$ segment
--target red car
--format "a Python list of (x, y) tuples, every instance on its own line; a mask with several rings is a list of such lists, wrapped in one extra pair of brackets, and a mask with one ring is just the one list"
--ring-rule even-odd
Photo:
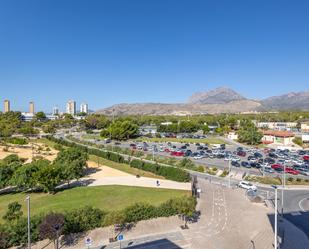
[(175, 156), (182, 156), (185, 154), (182, 152), (173, 151), (173, 153), (172, 151), (170, 155)]
[(283, 166), (280, 164), (275, 164), (271, 165), (271, 168), (275, 169), (279, 168), (283, 169)]
[(167, 148), (163, 151), (169, 153), (171, 151)]
[(285, 170), (285, 172), (293, 175), (298, 175), (300, 172), (291, 168), (287, 167)]
[(245, 157), (246, 156), (246, 152), (244, 151), (238, 151), (237, 154), (239, 156)]
[(303, 160), (308, 161), (309, 160), (309, 156), (307, 155), (305, 156), (303, 156)]

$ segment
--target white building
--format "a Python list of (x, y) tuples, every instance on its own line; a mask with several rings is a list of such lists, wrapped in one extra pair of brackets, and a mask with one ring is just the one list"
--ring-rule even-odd
[(284, 131), (289, 131), (295, 129), (297, 126), (297, 122), (257, 122), (256, 125), (258, 128), (265, 129), (275, 130)]
[(59, 109), (56, 105), (53, 109), (53, 110), (52, 114), (55, 115), (59, 115)]
[(301, 135), (302, 141), (302, 142), (307, 143), (309, 143), (309, 133), (307, 134), (303, 134)]
[(85, 113), (88, 114), (88, 104), (86, 103), (82, 103), (80, 106), (80, 111), (81, 113)]
[(309, 122), (302, 122), (301, 125), (301, 131), (304, 132), (309, 132)]
[(71, 115), (74, 116), (76, 115), (76, 102), (72, 100), (70, 100), (67, 102), (66, 109), (66, 113)]
[(265, 144), (276, 144), (285, 145), (289, 145), (293, 144), (293, 140), (295, 137), (293, 133), (289, 131), (281, 131), (269, 130), (265, 130), (267, 131), (263, 131), (262, 143)]
[(232, 131), (233, 132), (229, 132), (227, 136), (228, 139), (234, 140), (238, 140), (238, 134), (236, 132)]
[(295, 128), (297, 126), (297, 122), (258, 122), (257, 125), (258, 128), (261, 128), (275, 130), (290, 130), (291, 128)]

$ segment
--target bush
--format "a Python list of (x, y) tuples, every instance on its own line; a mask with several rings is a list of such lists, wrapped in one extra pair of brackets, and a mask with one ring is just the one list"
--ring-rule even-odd
[[(54, 239), (54, 232), (52, 224), (64, 223), (63, 230), (63, 234), (68, 234), (82, 232), (103, 226), (107, 226), (115, 224), (122, 224), (159, 217), (166, 217), (174, 215), (182, 215), (189, 216), (195, 211), (196, 199), (192, 197), (184, 197), (186, 196), (168, 200), (157, 207), (146, 203), (137, 203), (119, 211), (113, 211), (107, 214), (103, 211), (99, 209), (91, 207), (85, 207), (67, 212), (63, 214), (59, 214), (51, 213), (44, 216), (31, 216), (31, 241), (35, 242), (42, 238), (47, 238)], [(7, 223), (3, 225), (0, 225), (0, 249), (14, 246), (25, 245), (27, 242), (27, 218), (22, 217), (13, 223)]]
[(159, 164), (150, 163), (135, 159), (136, 160), (132, 160), (130, 166), (136, 168), (146, 171), (162, 176), (168, 179), (180, 182), (189, 182), (190, 180), (190, 175), (185, 171), (181, 169), (172, 167), (157, 165)]
[(157, 211), (155, 207), (149, 204), (145, 203), (137, 203), (133, 205), (128, 207), (124, 210), (125, 218), (125, 222), (129, 223), (131, 222), (135, 222), (148, 219), (157, 217)]
[(101, 226), (102, 224), (103, 219), (106, 213), (103, 211), (99, 209), (87, 206), (86, 207), (79, 209), (78, 209), (65, 213), (65, 220), (64, 233), (68, 234), (81, 232), (93, 229)]
[(11, 138), (4, 139), (6, 140), (4, 141), (11, 144), (22, 145), (28, 144), (28, 140), (24, 138), (13, 137)]

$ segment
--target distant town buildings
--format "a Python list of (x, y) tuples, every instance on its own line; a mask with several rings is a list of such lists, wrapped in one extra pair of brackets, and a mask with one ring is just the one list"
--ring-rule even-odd
[(53, 106), (53, 110), (52, 114), (55, 115), (59, 115), (59, 109), (56, 105), (54, 108)]
[(80, 111), (81, 113), (85, 113), (88, 114), (88, 104), (86, 103), (82, 103), (80, 106)]
[(70, 100), (67, 102), (66, 109), (66, 113), (71, 115), (74, 116), (76, 115), (76, 102), (72, 100)]
[(277, 130), (282, 131), (290, 131), (296, 128), (297, 126), (297, 122), (257, 122), (256, 125), (258, 128), (263, 129)]
[(35, 113), (34, 102), (30, 102), (29, 105), (29, 112), (30, 114), (34, 114)]
[(10, 112), (10, 101), (8, 100), (4, 100), (4, 113), (9, 112)]

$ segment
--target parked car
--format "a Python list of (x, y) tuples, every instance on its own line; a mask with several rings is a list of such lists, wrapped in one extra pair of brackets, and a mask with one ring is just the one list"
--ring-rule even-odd
[(264, 166), (264, 172), (270, 173), (274, 173), (274, 171), (270, 166), (266, 166), (265, 168)]
[(292, 169), (294, 168), (286, 167), (285, 170), (286, 173), (294, 175), (298, 175), (300, 172), (299, 171)]
[(247, 181), (241, 181), (240, 183), (239, 181), (238, 187), (248, 190), (250, 190), (257, 191), (257, 187), (249, 182)]
[(241, 150), (237, 152), (237, 155), (243, 157), (247, 156), (246, 155), (246, 152), (242, 150)]
[(231, 165), (236, 167), (240, 167), (240, 166), (239, 162), (235, 161), (233, 161), (232, 160)]
[(248, 168), (252, 168), (251, 167), (249, 163), (245, 161), (242, 161), (241, 164), (241, 166)]

